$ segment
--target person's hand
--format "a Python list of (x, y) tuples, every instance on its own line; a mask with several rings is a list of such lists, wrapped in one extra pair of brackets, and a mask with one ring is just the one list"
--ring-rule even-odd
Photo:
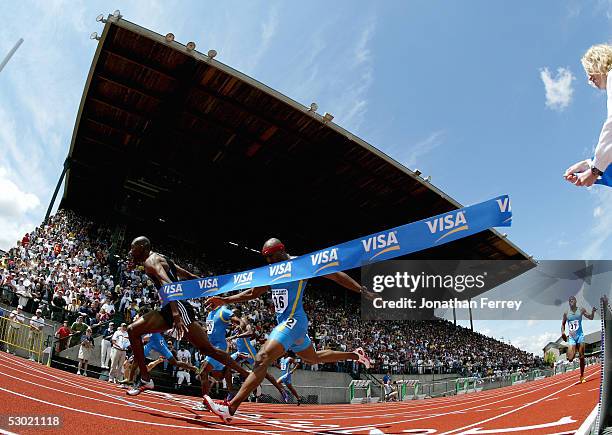
[(565, 172), (563, 176), (566, 180), (570, 182), (575, 183), (577, 178), (576, 174), (583, 172), (590, 168), (587, 160), (583, 160), (574, 164), (568, 168)]
[(207, 299), (205, 304), (205, 308), (209, 310), (213, 310), (223, 305), (225, 305), (225, 299), (222, 297), (218, 296), (214, 296)]
[(592, 173), (590, 169), (585, 171), (578, 174), (577, 173), (576, 179), (574, 183), (576, 186), (580, 186), (589, 187), (593, 185), (596, 180), (597, 180), (598, 176)]
[(177, 315), (173, 317), (174, 332), (175, 331), (176, 331), (176, 335), (177, 340), (181, 340), (184, 335), (188, 332), (188, 330), (183, 321), (179, 313)]

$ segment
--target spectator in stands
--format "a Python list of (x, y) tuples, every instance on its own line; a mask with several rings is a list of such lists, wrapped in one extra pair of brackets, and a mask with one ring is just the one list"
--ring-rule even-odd
[(130, 305), (125, 309), (125, 316), (126, 322), (130, 323), (134, 321), (139, 312), (139, 309), (137, 305), (136, 301), (131, 301)]
[(86, 331), (88, 327), (83, 321), (83, 316), (79, 315), (76, 320), (72, 325), (70, 329), (73, 335), (71, 340), (70, 347), (80, 343), (82, 334)]
[(114, 322), (110, 322), (107, 328), (102, 332), (101, 351), (101, 367), (104, 369), (110, 369), (111, 353), (112, 345), (111, 341), (113, 336), (115, 333)]
[[(12, 311), (9, 317), (10, 320), (8, 330), (7, 348), (7, 352), (15, 354), (15, 347), (20, 344), (24, 345), (23, 344), (23, 339), (20, 333), (25, 320), (22, 311), (23, 307), (19, 304), (16, 309)], [(13, 352), (11, 352), (11, 345), (13, 348)]]
[[(30, 290), (31, 283), (29, 279), (21, 277), (19, 280), (17, 287), (18, 302), (23, 308), (27, 307), (30, 302), (32, 296)], [(23, 272), (22, 275), (26, 275)]]
[(65, 320), (62, 325), (55, 334), (55, 336), (58, 340), (57, 341), (56, 352), (60, 352), (66, 349), (68, 345), (69, 338), (71, 334), (71, 330), (68, 326), (68, 322), (69, 321)]
[(42, 352), (42, 340), (43, 336), (42, 334), (45, 323), (42, 317), (42, 310), (37, 308), (36, 314), (32, 316), (29, 323), (30, 325), (29, 338), (30, 360), (35, 362), (34, 354), (36, 350)]
[[(91, 358), (94, 348), (94, 340), (92, 334), (92, 329), (88, 327), (85, 333), (81, 338), (81, 342), (78, 355), (79, 362), (77, 371), (77, 375), (87, 376), (87, 372), (88, 362)], [(84, 371), (81, 373), (81, 369)]]
[(112, 316), (115, 312), (115, 307), (110, 298), (110, 293), (109, 291), (106, 297), (105, 301), (106, 301), (102, 306), (101, 308), (103, 309)]
[(57, 290), (54, 294), (51, 302), (53, 315), (53, 320), (59, 321), (63, 319), (64, 313), (64, 309), (67, 304), (62, 294), (61, 290)]
[[(183, 369), (179, 369), (176, 374), (177, 378), (177, 384), (178, 386), (182, 385), (183, 381), (187, 381), (186, 382), (189, 387), (191, 384), (190, 372)], [(191, 353), (187, 350), (183, 344), (180, 344), (180, 349), (177, 353), (177, 357), (178, 361), (180, 361), (191, 364)]]
[(118, 381), (122, 380), (122, 370), (124, 362), (126, 358), (126, 352), (130, 344), (127, 329), (127, 324), (122, 322), (120, 329), (113, 334), (111, 341), (112, 345), (111, 356), (111, 365), (109, 375), (109, 382), (117, 383)]

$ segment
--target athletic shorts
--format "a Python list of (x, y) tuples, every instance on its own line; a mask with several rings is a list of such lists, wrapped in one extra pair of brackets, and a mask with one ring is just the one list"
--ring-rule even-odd
[(157, 336), (155, 339), (154, 335), (144, 347), (144, 356), (148, 357), (151, 351), (155, 351), (168, 360), (172, 359), (173, 355), (167, 346), (165, 339), (163, 337)]
[(572, 346), (576, 346), (575, 345), (584, 343), (584, 334), (580, 334), (575, 337), (569, 336), (568, 339), (568, 344)]
[(279, 378), (278, 382), (287, 385), (291, 385), (292, 383), (292, 375), (288, 373), (286, 374), (285, 374)]
[[(180, 315), (185, 326), (188, 327), (191, 323), (195, 321), (195, 314), (191, 304), (180, 301), (176, 301), (177, 309)], [(164, 319), (169, 329), (173, 328), (174, 324), (170, 303), (168, 303), (160, 309), (160, 313)]]
[[(206, 356), (205, 360), (208, 364), (212, 366), (212, 371), (223, 371), (225, 365), (221, 363), (213, 358), (209, 356)], [(228, 348), (228, 345), (226, 341), (222, 342), (224, 343), (219, 342), (217, 343), (211, 342), (211, 345), (219, 349), (223, 350), (227, 352)]]
[(252, 366), (253, 364), (254, 366), (254, 360), (249, 354), (241, 352), (234, 352), (231, 356), (232, 359), (240, 363), (241, 362), (246, 362)]
[(297, 353), (306, 349), (312, 345), (311, 339), (307, 336), (308, 326), (308, 320), (304, 317), (300, 318), (291, 318), (284, 321), (275, 327), (267, 340), (275, 340), (282, 344), (285, 351), (291, 350)]

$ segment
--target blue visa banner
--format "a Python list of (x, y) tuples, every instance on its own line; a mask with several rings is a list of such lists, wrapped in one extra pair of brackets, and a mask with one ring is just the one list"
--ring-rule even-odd
[(159, 292), (164, 305), (171, 301), (207, 297), (254, 287), (277, 284), (316, 277), (402, 256), (454, 241), (494, 227), (511, 225), (512, 215), (509, 196), (505, 195), (480, 203), (380, 232), (278, 263), (271, 264), (251, 270), (218, 276), (178, 282), (162, 286)]

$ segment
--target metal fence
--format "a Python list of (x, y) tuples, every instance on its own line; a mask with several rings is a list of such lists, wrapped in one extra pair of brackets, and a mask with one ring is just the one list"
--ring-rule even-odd
[(43, 362), (43, 357), (46, 348), (45, 343), (45, 337), (43, 332), (38, 330), (31, 326), (26, 324), (14, 321), (6, 317), (0, 317), (0, 343), (4, 349), (8, 352), (22, 356), (26, 356), (41, 363)]

